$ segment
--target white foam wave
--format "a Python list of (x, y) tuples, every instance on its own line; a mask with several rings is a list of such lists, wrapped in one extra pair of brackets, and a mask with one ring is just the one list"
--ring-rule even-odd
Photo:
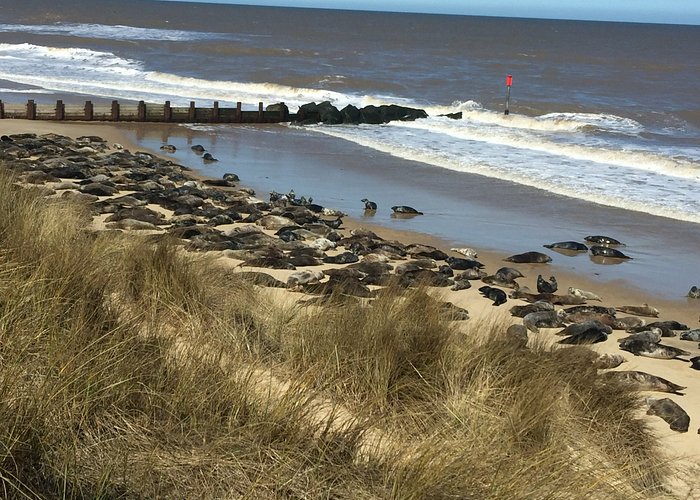
[(446, 118), (433, 118), (412, 122), (395, 122), (391, 126), (418, 129), (431, 133), (444, 135), (462, 140), (476, 141), (524, 150), (535, 151), (576, 160), (596, 162), (605, 165), (612, 165), (653, 172), (661, 172), (670, 176), (700, 181), (700, 166), (695, 162), (663, 155), (653, 151), (612, 149), (610, 144), (604, 144), (591, 139), (591, 145), (577, 143), (555, 142), (556, 137), (550, 135), (534, 134), (529, 131), (511, 131), (496, 127), (475, 126), (467, 120), (456, 121)]
[(36, 94), (54, 94), (54, 92), (49, 90), (44, 89), (24, 88), (26, 89), (8, 88), (0, 88), (0, 93), (18, 93), (29, 94), (27, 93)]
[(556, 194), (603, 205), (696, 223), (700, 223), (700, 196), (697, 182), (670, 177), (663, 174), (576, 160), (553, 161), (550, 156), (501, 146), (467, 141), (446, 147), (445, 141), (419, 129), (397, 129), (402, 133), (396, 134), (397, 128), (390, 125), (382, 127), (315, 127), (310, 130), (343, 139), (398, 157), (460, 172), (466, 172), (525, 185)]
[(57, 24), (35, 25), (9, 24), (0, 24), (0, 32), (17, 32), (44, 35), (56, 35), (115, 40), (185, 41), (217, 39), (238, 39), (230, 34), (203, 32), (135, 27), (131, 26), (77, 23), (55, 23)]

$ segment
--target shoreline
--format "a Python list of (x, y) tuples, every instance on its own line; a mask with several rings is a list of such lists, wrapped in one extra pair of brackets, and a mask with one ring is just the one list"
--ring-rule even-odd
[[(691, 426), (687, 435), (671, 431), (661, 419), (650, 417), (650, 422), (669, 454), (669, 459), (691, 461), (700, 456), (700, 437), (696, 434), (700, 420), (700, 385), (697, 381), (697, 373), (686, 364), (671, 360), (664, 360), (636, 357), (619, 349), (617, 340), (627, 335), (624, 331), (615, 331), (606, 342), (590, 346), (597, 352), (621, 353), (628, 361), (621, 366), (620, 370), (642, 370), (667, 378), (678, 384), (689, 387), (685, 396), (643, 392), (647, 396), (668, 397), (679, 403), (691, 417)], [(675, 320), (687, 323), (690, 328), (698, 328), (698, 311), (700, 300), (695, 299), (675, 300), (661, 299), (642, 290), (631, 290), (629, 284), (622, 282), (600, 284), (583, 275), (552, 264), (520, 264), (515, 266), (526, 275), (519, 283), (534, 289), (536, 275), (541, 274), (546, 278), (553, 274), (559, 281), (559, 293), (564, 294), (569, 286), (576, 286), (596, 293), (603, 298), (603, 305), (612, 306), (639, 304), (646, 302), (662, 311), (659, 320)], [(33, 132), (38, 134), (55, 133), (75, 138), (84, 135), (97, 135), (107, 140), (110, 145), (116, 142), (133, 152), (149, 150), (130, 138), (130, 131), (110, 123), (68, 124), (49, 122), (15, 121), (1, 121), (0, 132), (6, 134)], [(508, 298), (508, 303), (496, 309), (477, 292), (481, 282), (474, 282), (470, 289), (457, 291), (441, 288), (436, 293), (443, 298), (468, 310), (473, 321), (497, 317), (510, 318), (511, 323), (520, 323), (521, 319), (511, 317), (508, 312), (512, 305), (523, 305), (523, 301)], [(449, 251), (449, 241), (428, 234), (400, 229), (389, 228), (356, 218), (344, 218), (344, 230), (362, 227), (373, 230), (384, 239), (400, 241), (404, 243), (422, 243)], [(475, 248), (479, 254), (478, 259), (491, 274), (498, 268), (512, 265), (502, 260), (508, 254)], [(700, 355), (700, 350), (695, 342), (682, 341), (677, 337), (663, 339), (664, 344), (689, 350), (694, 356)], [(552, 343), (559, 338), (551, 336), (553, 330), (543, 328), (537, 339)], [(188, 177), (201, 180), (209, 177), (204, 172), (188, 167)], [(263, 270), (283, 280), (290, 272)], [(152, 149), (149, 152), (161, 158), (172, 160), (172, 156)], [(231, 266), (235, 266), (237, 262), (226, 258)], [(239, 185), (247, 186), (244, 177)]]

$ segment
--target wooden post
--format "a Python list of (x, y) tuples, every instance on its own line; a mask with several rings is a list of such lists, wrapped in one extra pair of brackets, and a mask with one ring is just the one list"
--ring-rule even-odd
[(137, 117), (138, 121), (146, 121), (146, 107), (145, 102), (142, 100), (138, 102), (137, 115)]
[(279, 116), (280, 122), (284, 122), (287, 121), (287, 115), (286, 111), (287, 109), (283, 101), (280, 103)]
[(211, 119), (210, 121), (213, 123), (217, 123), (220, 121), (220, 117), (219, 102), (214, 100), (213, 105)]
[(196, 114), (196, 110), (195, 103), (196, 102), (192, 101), (190, 103), (188, 117), (188, 121), (191, 123), (195, 122)]
[(263, 102), (259, 102), (258, 117), (258, 122), (263, 122), (264, 120), (264, 113)]
[(170, 101), (165, 101), (164, 108), (163, 120), (166, 122), (171, 122), (172, 120), (172, 110)]
[(241, 102), (237, 102), (236, 109), (234, 117), (235, 122), (237, 123), (241, 123), (242, 121), (242, 104)]
[(0, 102), (0, 119), (4, 119), (5, 117), (4, 108), (4, 104), (1, 99)]
[(26, 115), (26, 119), (31, 120), (35, 120), (36, 118), (36, 104), (34, 100), (30, 99), (27, 103)]
[(112, 121), (116, 121), (115, 122), (120, 120), (120, 106), (118, 101), (113, 99), (112, 103), (111, 112), (111, 117)]
[(55, 114), (55, 119), (61, 121), (65, 119), (65, 106), (62, 100), (57, 100)]
[(88, 100), (85, 104), (84, 111), (84, 117), (86, 121), (92, 121), (94, 117), (94, 109), (93, 104), (92, 102)]

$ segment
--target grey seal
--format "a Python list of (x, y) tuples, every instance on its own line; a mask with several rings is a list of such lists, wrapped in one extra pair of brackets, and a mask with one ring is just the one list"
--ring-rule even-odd
[(564, 321), (565, 314), (562, 310), (556, 311), (552, 310), (550, 311), (544, 311), (532, 312), (523, 317), (523, 325), (529, 330), (538, 333), (540, 328), (556, 328), (564, 326), (563, 319)]
[(700, 288), (696, 286), (692, 286), (689, 291), (687, 295), (688, 298), (692, 298), (696, 299), (700, 298)]
[(626, 337), (619, 339), (618, 342), (621, 342), (629, 340), (639, 340), (651, 342), (656, 343), (660, 343), (662, 336), (661, 329), (652, 327), (648, 330), (643, 331), (635, 333)]
[(554, 293), (558, 290), (558, 286), (556, 278), (554, 276), (550, 276), (549, 280), (545, 280), (541, 274), (537, 278), (537, 289), (538, 293)]
[(547, 255), (540, 252), (532, 251), (519, 254), (513, 255), (503, 260), (510, 262), (519, 263), (546, 263), (551, 262), (552, 258)]
[(658, 317), (660, 313), (659, 310), (645, 303), (640, 306), (636, 305), (632, 305), (618, 306), (615, 309), (618, 311), (639, 316), (654, 317)]
[(687, 432), (689, 427), (690, 418), (686, 412), (679, 405), (669, 398), (658, 399), (648, 398), (646, 403), (650, 406), (646, 415), (653, 415), (661, 418), (668, 423), (671, 429), (678, 432)]
[(364, 198), (360, 201), (363, 202), (365, 207), (365, 211), (376, 211), (377, 209), (377, 204), (374, 202), (367, 199), (368, 198)]
[(522, 306), (518, 305), (511, 307), (510, 312), (512, 316), (523, 318), (531, 313), (545, 311), (554, 311), (554, 305), (549, 302), (545, 301), (538, 301), (531, 304), (524, 305)]
[(528, 341), (528, 333), (526, 328), (523, 325), (515, 324), (509, 326), (505, 333), (507, 338), (512, 341), (513, 345), (519, 348), (526, 348)]
[(564, 241), (550, 244), (543, 245), (543, 247), (550, 249), (555, 249), (571, 251), (580, 252), (588, 252), (588, 247), (584, 244), (573, 241)]
[(567, 292), (571, 295), (581, 297), (587, 300), (594, 300), (602, 302), (602, 299), (596, 294), (592, 292), (573, 287), (569, 287)]
[(595, 360), (593, 362), (594, 367), (598, 369), (610, 369), (615, 368), (619, 366), (626, 361), (624, 357), (620, 354), (603, 353)]
[(423, 212), (421, 212), (412, 207), (408, 206), (392, 206), (391, 208), (393, 212), (393, 213), (397, 214), (416, 215), (423, 215)]
[(507, 281), (511, 281), (525, 276), (518, 270), (510, 267), (501, 267), (493, 275)]
[(636, 390), (643, 391), (653, 391), (670, 393), (683, 395), (682, 390), (687, 388), (676, 384), (665, 379), (645, 372), (637, 371), (612, 371), (607, 372), (602, 376), (607, 379), (616, 380), (632, 387)]
[(502, 304), (506, 303), (507, 299), (506, 293), (499, 289), (487, 286), (483, 286), (478, 289), (481, 294), (485, 297), (493, 301), (493, 306), (498, 306)]
[(688, 330), (681, 333), (680, 338), (682, 340), (693, 341), (697, 342), (700, 341), (700, 329), (694, 329), (692, 330)]
[(578, 345), (587, 345), (606, 341), (608, 337), (607, 333), (597, 328), (591, 328), (584, 331), (564, 338), (558, 342), (559, 344)]
[(591, 246), (590, 250), (593, 256), (600, 257), (604, 257), (620, 259), (628, 259), (630, 260), (633, 259), (622, 252), (616, 249), (608, 247), (600, 246)]
[(611, 237), (600, 235), (592, 235), (590, 236), (585, 236), (584, 240), (591, 243), (595, 243), (601, 245), (611, 245), (626, 246), (616, 239)]
[(633, 339), (620, 341), (620, 349), (630, 352), (636, 356), (648, 357), (658, 359), (672, 359), (677, 358), (680, 356), (690, 355), (691, 354), (687, 351), (658, 343), (635, 339)]
[(592, 329), (597, 329), (606, 333), (607, 334), (611, 334), (613, 330), (610, 326), (594, 319), (592, 320), (570, 324), (560, 331), (554, 334), (558, 336), (570, 336), (579, 334)]

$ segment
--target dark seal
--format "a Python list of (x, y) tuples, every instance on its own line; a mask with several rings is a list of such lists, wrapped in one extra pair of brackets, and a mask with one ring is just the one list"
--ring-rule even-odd
[(552, 258), (547, 255), (539, 252), (532, 251), (519, 254), (513, 255), (503, 260), (510, 262), (519, 263), (546, 263), (551, 262)]
[(599, 235), (593, 235), (591, 236), (586, 236), (584, 239), (589, 242), (601, 245), (611, 245), (626, 246), (616, 239), (611, 237)]
[(397, 214), (412, 215), (423, 215), (423, 212), (421, 212), (409, 206), (392, 206), (391, 208), (393, 212), (393, 213)]
[(367, 211), (376, 211), (377, 209), (377, 205), (375, 202), (371, 201), (366, 198), (364, 198), (360, 201), (364, 203), (366, 212)]
[(588, 252), (588, 247), (584, 244), (573, 241), (564, 241), (550, 244), (543, 245), (543, 247), (551, 249), (555, 249), (572, 251), (579, 252)]
[(590, 250), (593, 256), (600, 257), (607, 257), (621, 259), (632, 259), (620, 251), (613, 248), (602, 246), (591, 246)]
[(487, 286), (483, 286), (479, 288), (479, 292), (485, 297), (493, 301), (493, 306), (498, 306), (507, 302), (507, 296), (505, 292), (499, 289)]

